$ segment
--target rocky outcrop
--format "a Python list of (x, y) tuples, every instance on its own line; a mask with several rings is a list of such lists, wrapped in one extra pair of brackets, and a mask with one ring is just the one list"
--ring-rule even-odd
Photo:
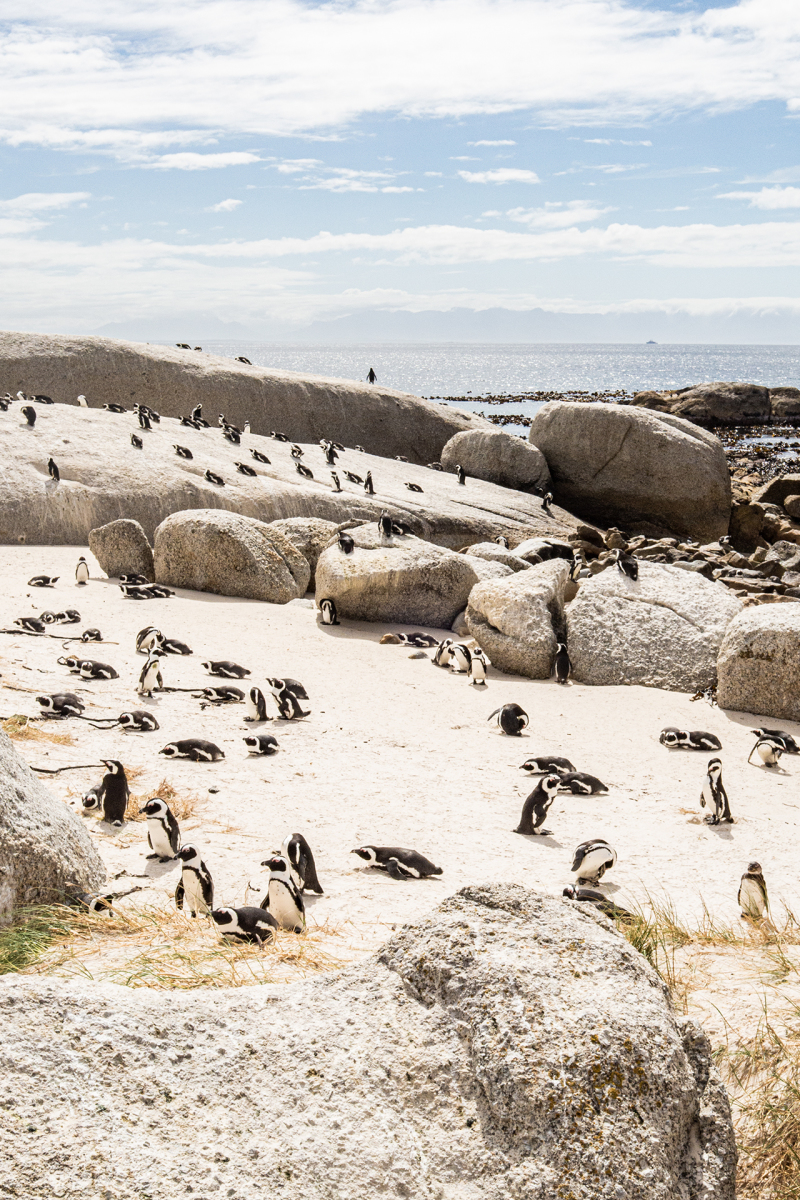
[(675, 533), (693, 536), (702, 543), (713, 541), (727, 532), (731, 505), (730, 476), (722, 444), (715, 436), (678, 417), (614, 404), (551, 403), (542, 407), (535, 416), (528, 436), (544, 453), (553, 476), (554, 493), (559, 504), (601, 526), (618, 525), (627, 530), (643, 521)]
[[(435, 1197), (605, 1200), (733, 1200), (736, 1154), (728, 1100), (704, 1034), (691, 1020), (677, 1015), (657, 974), (606, 919), (573, 902), (543, 897), (517, 884), (466, 888), (394, 936), (377, 955), (338, 973), (289, 984), (197, 993), (4, 976), (0, 984), (2, 1090), (13, 1113), (2, 1134), (9, 1172), (25, 1200), (113, 1195), (114, 1200), (170, 1200), (190, 1192), (262, 1200), (373, 1200), (379, 1194), (425, 1200)], [(120, 1118), (102, 1121), (102, 1137), (86, 1136), (87, 1101)]]
[[(366, 525), (350, 531), (356, 548), (347, 555), (336, 544), (322, 552), (317, 564), (316, 589), (317, 597), (333, 599), (341, 616), (352, 619), (377, 622), (395, 622), (449, 629), (457, 614), (465, 608), (468, 596), (479, 579), (475, 566), (480, 561), (428, 543), (411, 535), (398, 535), (383, 541), (376, 525)], [(495, 563), (480, 563), (487, 567), (503, 566)]]
[(545, 680), (551, 673), (558, 642), (564, 635), (564, 589), (570, 572), (567, 563), (562, 560), (553, 560), (530, 568), (505, 580), (481, 583), (471, 591), (465, 617), (469, 630), (495, 667), (507, 673)]
[(275, 527), (241, 515), (210, 510), (192, 510), (172, 515), (157, 528), (155, 540), (155, 569), (157, 582), (171, 586), (228, 596), (248, 598), (283, 604), (304, 595), (310, 576), (309, 564), (296, 546)]
[(718, 702), (720, 707), (770, 717), (800, 720), (800, 604), (777, 604), (748, 608), (734, 619), (728, 627), (720, 649), (718, 661)]
[(280, 531), (303, 555), (308, 562), (311, 573), (307, 589), (313, 591), (315, 587), (315, 576), (316, 566), (320, 553), (330, 542), (338, 527), (336, 523), (318, 518), (308, 518), (296, 517), (271, 522), (272, 526)]
[(206, 405), (205, 417), (215, 423), (220, 412), (241, 429), (249, 419), (255, 433), (267, 434), (273, 429), (285, 432), (293, 441), (315, 443), (323, 437), (389, 457), (400, 454), (420, 464), (435, 460), (448, 439), (459, 431), (486, 428), (483, 418), (408, 394), (358, 382), (272, 370), (201, 352), (87, 336), (64, 336), (0, 332), (0, 385), (3, 391), (45, 394), (58, 402), (77, 404), (77, 395), (84, 394), (91, 408), (111, 402), (129, 407), (143, 402), (172, 417), (187, 415), (198, 402)]
[(768, 504), (782, 506), (788, 497), (795, 494), (800, 494), (800, 473), (787, 473), (774, 477), (753, 492), (751, 502), (763, 505)]
[(455, 434), (446, 444), (441, 453), (441, 463), (446, 471), (455, 471), (460, 463), (468, 476), (495, 483), (508, 488), (532, 491), (538, 488), (549, 492), (551, 483), (547, 462), (540, 451), (522, 438), (491, 427), (487, 429), (465, 431)]
[(141, 525), (135, 520), (120, 519), (90, 531), (88, 539), (90, 548), (101, 568), (109, 578), (116, 578), (125, 573), (144, 575), (150, 582), (155, 580), (153, 551)]
[[(151, 541), (156, 527), (171, 513), (194, 508), (228, 510), (268, 522), (295, 517), (319, 518), (337, 523), (376, 520), (384, 508), (420, 537), (455, 548), (504, 533), (517, 538), (538, 534), (566, 537), (577, 524), (569, 514), (556, 507), (548, 517), (537, 497), (473, 479), (460, 487), (453, 475), (348, 449), (336, 465), (342, 491), (337, 491), (319, 444), (303, 444), (303, 463), (313, 477), (300, 475), (289, 444), (246, 434), (238, 446), (227, 443), (218, 428), (196, 430), (166, 416), (149, 431), (141, 431), (135, 416), (61, 405), (37, 405), (37, 424), (30, 430), (14, 403), (0, 418), (0, 459), (10, 467), (0, 475), (0, 543), (85, 545), (90, 530), (122, 517), (139, 521)], [(375, 496), (365, 494), (363, 483), (349, 481), (345, 471), (363, 478), (372, 472)], [(50, 479), (46, 466), (52, 454), (62, 475), (59, 484)], [(179, 458), (174, 445), (183, 446), (193, 457)], [(239, 472), (237, 462), (256, 471), (255, 477)], [(207, 469), (224, 481), (221, 485), (206, 478)], [(270, 461), (266, 463), (252, 459), (252, 448)], [(131, 445), (131, 434), (143, 441), (142, 450)], [(423, 491), (411, 492), (405, 484), (413, 483)]]
[(788, 423), (793, 424), (800, 422), (800, 389), (790, 386), (770, 388), (771, 419), (774, 424)]
[(742, 610), (742, 602), (723, 586), (696, 573), (668, 565), (639, 560), (639, 579), (634, 581), (614, 568), (582, 581), (579, 593), (567, 609), (567, 642), (575, 680), (594, 685), (634, 684), (688, 692), (708, 687), (716, 682), (716, 660), (727, 626)]
[(97, 889), (105, 879), (106, 871), (81, 821), (67, 806), (48, 791), (18, 754), (7, 735), (0, 730), (0, 921), (7, 921), (15, 910), (32, 905), (64, 903), (66, 895)]
[(771, 417), (770, 392), (768, 388), (753, 384), (741, 383), (715, 382), (696, 386), (687, 391), (677, 395), (671, 409), (672, 413), (705, 427), (725, 425), (751, 425), (768, 423)]

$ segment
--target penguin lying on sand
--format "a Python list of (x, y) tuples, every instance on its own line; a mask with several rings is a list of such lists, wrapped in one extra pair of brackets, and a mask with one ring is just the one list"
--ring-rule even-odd
[(750, 731), (757, 737), (771, 738), (780, 740), (783, 744), (784, 752), (790, 754), (800, 754), (800, 746), (791, 734), (780, 730), (762, 728)]
[(577, 795), (592, 795), (608, 792), (608, 787), (596, 777), (586, 773), (573, 771), (561, 774), (561, 790), (571, 792)]
[(229, 685), (210, 687), (202, 689), (201, 695), (213, 704), (236, 703), (241, 703), (244, 699), (245, 693), (240, 689)]
[(223, 751), (213, 743), (202, 739), (191, 738), (172, 742), (161, 749), (159, 753), (171, 758), (183, 757), (198, 762), (216, 762), (226, 757)]
[(277, 740), (273, 735), (252, 735), (246, 736), (243, 740), (248, 749), (249, 753), (255, 755), (270, 755), (276, 753), (278, 749), (278, 744)]
[(382, 870), (397, 880), (412, 878), (420, 879), (443, 874), (442, 868), (436, 866), (422, 855), (413, 850), (398, 848), (367, 845), (350, 851), (367, 862), (368, 866)]
[(276, 920), (268, 910), (251, 906), (229, 907), (211, 910), (211, 917), (222, 936), (261, 945), (274, 940), (275, 932), (279, 927)]
[(73, 716), (78, 716), (86, 709), (83, 703), (74, 693), (58, 693), (56, 694), (36, 696), (36, 700), (45, 714), (56, 717), (65, 718)]
[(149, 712), (144, 710), (131, 710), (121, 713), (118, 719), (118, 723), (122, 728), (134, 731), (154, 731), (159, 729), (159, 724), (155, 716)]
[(217, 675), (229, 678), (243, 678), (251, 674), (250, 670), (228, 660), (211, 660), (202, 663), (202, 665), (211, 675)]
[(660, 743), (668, 748), (683, 748), (693, 750), (722, 750), (722, 745), (716, 735), (702, 731), (687, 731), (672, 727), (667, 727), (661, 731), (659, 738)]
[(530, 757), (519, 768), (533, 774), (545, 774), (556, 773), (563, 774), (576, 771), (576, 767), (567, 759), (562, 757), (547, 755)]
[(36, 575), (26, 582), (28, 587), (53, 587), (60, 577), (51, 577), (43, 574), (41, 575)]

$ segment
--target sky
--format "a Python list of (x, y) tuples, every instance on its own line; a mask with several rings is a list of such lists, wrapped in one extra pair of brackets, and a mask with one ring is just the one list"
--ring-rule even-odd
[(4, 0), (0, 44), (0, 327), (49, 332), (185, 336), (322, 337), (458, 336), (540, 340), (555, 327), (601, 340), (641, 339), (642, 329), (683, 340), (800, 341), (800, 9), (795, 0), (744, 0), (740, 3), (620, 3), (609, 0), (377, 0), (315, 4), (286, 0), (58, 0)]

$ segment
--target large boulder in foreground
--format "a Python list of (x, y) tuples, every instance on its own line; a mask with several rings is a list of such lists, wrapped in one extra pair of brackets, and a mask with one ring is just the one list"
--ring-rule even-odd
[(306, 558), (311, 572), (307, 590), (314, 590), (316, 565), (321, 552), (330, 542), (338, 527), (335, 522), (313, 517), (292, 517), (271, 522), (271, 526), (281, 532)]
[(639, 560), (639, 577), (635, 582), (614, 568), (582, 581), (576, 599), (567, 607), (567, 641), (575, 680), (594, 685), (636, 684), (689, 693), (715, 684), (717, 656), (729, 623), (742, 611), (742, 602), (720, 584), (673, 566)]
[(650, 523), (677, 534), (693, 536), (704, 545), (727, 533), (731, 506), (730, 476), (722, 444), (715, 436), (675, 416), (614, 404), (589, 404), (563, 402), (546, 404), (536, 413), (528, 436), (541, 449), (549, 464), (558, 503), (602, 527), (617, 526), (627, 529), (639, 522)]
[(800, 721), (800, 604), (777, 604), (748, 607), (728, 626), (718, 657), (718, 703), (721, 708), (771, 717)]
[(98, 889), (106, 877), (106, 871), (83, 824), (76, 814), (48, 791), (18, 754), (7, 735), (0, 730), (0, 920), (6, 921), (14, 910), (32, 905), (65, 903), (65, 894)]
[[(0, 1080), (4, 1097), (13, 1096), (13, 1125), (3, 1139), (7, 1173), (28, 1200), (112, 1195), (115, 1200), (172, 1200), (187, 1193), (264, 1200), (375, 1200), (375, 1196), (463, 1200), (734, 1200), (735, 1146), (728, 1100), (702, 1030), (675, 1010), (658, 975), (606, 919), (571, 901), (543, 897), (516, 884), (464, 888), (427, 917), (401, 929), (378, 954), (344, 970), (279, 986), (172, 993), (100, 983), (5, 976), (0, 982)], [(102, 1139), (86, 1136), (86, 1101), (126, 1118), (104, 1121)]]
[(455, 434), (446, 444), (441, 453), (441, 463), (446, 471), (455, 471), (459, 463), (468, 476), (495, 483), (504, 487), (531, 491), (537, 488), (549, 491), (551, 486), (550, 473), (544, 455), (535, 447), (521, 437), (490, 427), (485, 429), (465, 431)]
[(449, 629), (456, 615), (465, 608), (468, 596), (479, 579), (474, 560), (410, 535), (397, 535), (386, 541), (381, 538), (377, 525), (369, 524), (350, 531), (355, 543), (353, 552), (345, 555), (336, 543), (321, 554), (316, 568), (316, 595), (318, 600), (326, 598), (334, 600), (341, 616), (356, 620), (417, 624)]
[(564, 631), (564, 591), (570, 568), (564, 560), (556, 559), (532, 567), (507, 579), (480, 583), (470, 594), (466, 614), (469, 630), (495, 667), (504, 672), (539, 679), (550, 677), (558, 641)]
[(292, 441), (318, 443), (322, 437), (389, 457), (404, 455), (413, 462), (424, 463), (437, 459), (447, 440), (459, 431), (487, 427), (481, 417), (405, 393), (353, 380), (334, 379), (243, 364), (232, 358), (190, 350), (97, 337), (0, 332), (0, 379), (5, 390), (47, 395), (59, 403), (78, 404), (77, 395), (84, 394), (91, 408), (112, 401), (129, 409), (137, 402), (145, 403), (172, 417), (186, 416), (197, 403), (206, 404), (206, 417), (215, 422), (219, 411), (240, 428), (249, 420), (254, 433), (285, 432)]
[(142, 527), (136, 520), (120, 519), (89, 531), (89, 546), (101, 568), (109, 578), (117, 578), (122, 574), (142, 574), (151, 582), (155, 580), (153, 551)]
[(304, 595), (311, 572), (307, 560), (290, 540), (271, 525), (237, 514), (215, 510), (190, 510), (173, 514), (157, 528), (155, 542), (155, 568), (157, 581), (171, 586), (235, 597), (242, 597), (283, 604)]

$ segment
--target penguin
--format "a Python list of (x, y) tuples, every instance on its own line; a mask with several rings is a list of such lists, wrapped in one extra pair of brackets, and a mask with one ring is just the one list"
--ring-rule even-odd
[(396, 455), (394, 457), (396, 461), (399, 461), (407, 463), (409, 461), (407, 457), (402, 455)]
[(174, 448), (177, 456), (181, 457), (182, 459), (191, 460), (193, 459), (193, 453), (188, 448), (178, 444), (174, 444)]
[(285, 836), (280, 852), (289, 864), (293, 880), (300, 891), (311, 891), (320, 895), (324, 894), (317, 876), (314, 857), (308, 842), (302, 834), (296, 833)]
[(151, 698), (154, 690), (163, 690), (164, 685), (159, 654), (155, 650), (151, 650), (146, 661), (141, 670), (137, 687), (137, 694), (146, 695)]
[[(431, 648), (439, 646), (439, 641), (435, 636), (421, 632), (413, 632), (415, 633), (398, 635), (405, 642), (418, 648)], [(478, 651), (472, 651), (473, 655)]]
[(99, 786), (99, 792), (92, 788), (83, 801), (83, 809), (102, 808), (102, 820), (119, 828), (123, 823), (130, 793), (126, 776), (122, 763), (117, 760), (101, 760), (108, 769)]
[(266, 699), (260, 688), (254, 686), (249, 689), (247, 696), (247, 714), (244, 719), (246, 722), (263, 722), (272, 718), (267, 715)]
[(218, 704), (229, 703), (238, 703), (244, 701), (244, 692), (240, 689), (229, 685), (203, 688), (201, 694), (204, 698), (212, 703)]
[(135, 731), (154, 731), (159, 729), (159, 723), (154, 715), (144, 710), (132, 710), (121, 713), (117, 720), (119, 725), (125, 729)]
[(510, 548), (509, 540), (507, 536), (502, 534), (497, 536), (493, 539), (495, 543), (506, 549)]
[(76, 583), (79, 585), (86, 585), (89, 579), (89, 569), (85, 557), (81, 556), (78, 561), (75, 572)]
[(244, 364), (248, 365), (252, 365), (250, 360), (244, 356), (237, 356), (235, 360)]
[(97, 642), (103, 642), (102, 632), (94, 626), (83, 631), (80, 636), (80, 641), (84, 643)]
[(79, 623), (81, 619), (80, 613), (74, 609), (66, 609), (58, 612), (54, 614), (56, 624), (66, 624)]
[(297, 933), (302, 933), (306, 928), (305, 907), (301, 893), (293, 879), (289, 862), (281, 855), (275, 855), (263, 864), (269, 867), (270, 877), (267, 892), (260, 907), (267, 909), (277, 922), (279, 927)]
[(283, 433), (272, 430), (270, 435), (274, 440), (285, 443), (289, 441), (289, 438)]
[(619, 571), (635, 582), (638, 578), (639, 569), (637, 560), (632, 556), (623, 552), (620, 548), (615, 553), (614, 561)]
[(421, 879), (443, 874), (443, 869), (435, 865), (416, 850), (393, 847), (366, 845), (350, 851), (365, 861), (369, 867), (385, 871), (392, 877), (398, 879), (414, 878)]
[(338, 533), (338, 545), (340, 550), (345, 554), (352, 554), (355, 547), (354, 539), (350, 535), (343, 531)]
[(57, 618), (57, 613), (47, 610), (39, 614), (39, 620), (46, 624), (51, 624), (56, 622)]
[(29, 406), (21, 408), (21, 414), (26, 420), (28, 426), (33, 428), (35, 424), (37, 416), (35, 409)]
[(800, 754), (800, 747), (793, 736), (782, 730), (762, 728), (750, 731), (755, 737), (765, 737), (779, 739), (783, 744), (784, 752), (790, 754)]
[(672, 727), (667, 727), (661, 731), (659, 738), (660, 743), (670, 749), (679, 748), (694, 750), (722, 750), (722, 745), (719, 739), (713, 734), (703, 731), (687, 731)]
[(254, 477), (257, 476), (257, 472), (248, 465), (237, 461), (235, 464), (238, 472), (246, 476)]
[(151, 626), (141, 629), (136, 637), (136, 652), (149, 654), (152, 649), (160, 647), (164, 640), (163, 634), (156, 627)]
[(147, 585), (144, 589), (152, 598), (168, 598), (174, 596), (175, 592), (162, 584), (152, 583)]
[(449, 667), (451, 652), (454, 645), (453, 639), (445, 638), (438, 645), (431, 659), (432, 663), (438, 667), (447, 668)]
[(336, 449), (332, 443), (328, 442), (323, 442), (323, 449), (325, 456), (326, 464), (332, 466), (336, 464), (338, 457)]
[(784, 752), (784, 746), (780, 739), (760, 737), (756, 742), (747, 760), (750, 765), (753, 759), (753, 754), (757, 752), (763, 765), (768, 768), (777, 767)]
[(151, 424), (149, 414), (143, 408), (139, 408), (137, 415), (140, 428), (145, 431), (151, 431)]
[(43, 634), (46, 628), (45, 624), (40, 618), (32, 617), (24, 617), (15, 619), (13, 623), (28, 632)]
[(136, 585), (145, 585), (148, 581), (144, 575), (133, 573), (124, 573), (118, 576), (119, 582), (122, 583)]
[[(113, 915), (113, 901), (121, 897), (113, 894), (103, 895), (96, 893), (89, 893), (75, 890), (65, 897), (65, 902), (82, 908), (89, 912), (105, 915)], [(135, 888), (130, 891), (142, 890)]]
[(466, 673), (470, 672), (471, 654), (470, 649), (466, 644), (454, 642), (450, 648), (450, 655), (449, 668), (454, 673)]
[(722, 782), (722, 766), (720, 758), (713, 758), (708, 761), (707, 778), (702, 790), (700, 803), (703, 808), (713, 808), (713, 812), (704, 818), (706, 823), (713, 826), (717, 826), (721, 823), (733, 823), (726, 791)]
[(223, 431), (223, 437), (230, 443), (234, 445), (239, 445), (241, 441), (241, 434), (239, 430), (231, 426), (226, 425)]
[(410, 491), (416, 493), (423, 493), (423, 488), (417, 484), (408, 482), (404, 486)]
[(550, 507), (553, 502), (553, 498), (552, 493), (548, 492), (542, 497), (542, 503), (541, 508), (550, 516)]
[(737, 900), (742, 910), (742, 917), (754, 920), (761, 920), (769, 910), (769, 904), (767, 888), (764, 878), (761, 865), (755, 861), (748, 864), (746, 872), (742, 875)]
[(84, 407), (84, 408), (88, 407), (88, 403), (85, 395), (79, 393), (77, 399), (79, 406)]
[(528, 759), (519, 768), (533, 774), (543, 774), (556, 773), (563, 774), (575, 772), (576, 768), (568, 759), (561, 757), (547, 755), (543, 756), (535, 756)]
[(456, 471), (458, 480), (458, 484), (464, 486), (466, 479), (466, 473), (464, 469), (461, 464), (456, 464)]
[(593, 795), (608, 792), (608, 787), (596, 777), (583, 772), (572, 771), (570, 772), (558, 772), (561, 777), (561, 790), (570, 792), (577, 795)]
[(164, 638), (161, 643), (160, 648), (164, 653), (169, 654), (183, 656), (191, 656), (193, 653), (192, 649), (186, 644), (174, 638)]
[(313, 473), (310, 469), (306, 467), (299, 461), (296, 461), (295, 467), (298, 474), (305, 478), (314, 479)]
[(359, 445), (355, 445), (354, 448), (357, 452), (365, 453), (365, 450), (363, 446)]
[(36, 394), (33, 399), (37, 402), (50, 405), (54, 404), (55, 402), (51, 397), (44, 395), (40, 394)]
[(365, 478), (364, 485), (364, 490), (367, 495), (374, 495), (374, 488), (371, 471), (368, 471)]
[(346, 470), (344, 472), (346, 478), (352, 483), (359, 485), (363, 485), (364, 479), (359, 475)]
[(53, 587), (60, 577), (53, 577), (42, 574), (40, 575), (36, 575), (27, 581), (27, 586), (32, 587)]
[(86, 709), (83, 703), (74, 693), (58, 693), (54, 694), (37, 696), (36, 700), (44, 714), (62, 718), (73, 716), (78, 716)]
[(135, 448), (139, 449), (143, 449), (143, 442), (141, 438), (133, 432), (130, 436), (131, 445)]
[(310, 710), (303, 710), (298, 698), (292, 691), (285, 687), (279, 690), (272, 689), (278, 708), (280, 719), (287, 720), (302, 718), (310, 715)]
[(178, 850), (176, 856), (181, 862), (181, 877), (175, 891), (175, 902), (178, 909), (182, 910), (185, 902), (192, 918), (209, 914), (213, 907), (214, 886), (211, 875), (195, 846), (187, 843)]
[(180, 425), (183, 427), (198, 429), (202, 428), (201, 425), (190, 417), (182, 416), (179, 420)]
[(578, 884), (588, 883), (597, 885), (604, 874), (616, 864), (617, 858), (616, 851), (603, 839), (594, 839), (580, 844), (575, 850), (571, 869), (577, 880)]
[(121, 584), (120, 589), (126, 599), (131, 599), (139, 601), (157, 598), (147, 588), (137, 585)]
[(479, 648), (470, 652), (470, 665), (469, 676), (470, 684), (474, 686), (486, 686), (486, 670), (490, 664), (488, 658), (482, 650)]
[(191, 419), (195, 421), (199, 421), (203, 419), (202, 416), (202, 403), (195, 406), (191, 411)]
[(61, 657), (57, 659), (58, 664), (67, 666), (70, 672), (75, 674), (79, 673), (82, 660), (79, 656), (73, 655)]
[(629, 911), (619, 906), (598, 889), (569, 885), (564, 888), (562, 893), (563, 897), (579, 902), (591, 903), (596, 909), (612, 920), (616, 919), (626, 921), (635, 920), (634, 915)]
[(213, 743), (202, 739), (191, 738), (172, 742), (158, 752), (170, 758), (184, 757), (196, 762), (215, 762), (225, 758), (224, 752)]
[(571, 674), (571, 662), (568, 654), (566, 645), (559, 642), (557, 645), (557, 651), (554, 662), (555, 679), (558, 684), (567, 685)]
[(165, 801), (157, 796), (150, 799), (138, 812), (146, 816), (147, 838), (151, 853), (145, 856), (149, 859), (157, 859), (161, 862), (174, 860), (180, 845), (180, 831), (178, 822)]
[(223, 478), (217, 475), (207, 468), (203, 475), (207, 481), (218, 486), (225, 486), (225, 482)]
[(276, 738), (271, 735), (248, 735), (243, 740), (248, 749), (248, 752), (253, 755), (266, 756), (276, 753), (278, 749), (278, 743)]
[(270, 465), (270, 460), (266, 455), (255, 449), (252, 447), (250, 451), (253, 458), (257, 461), (263, 464)]
[(550, 774), (542, 777), (534, 790), (525, 800), (519, 824), (514, 832), (525, 835), (549, 836), (549, 831), (542, 827), (548, 811), (555, 799), (561, 783), (561, 776), (556, 774)]
[(123, 406), (116, 403), (105, 403), (102, 407), (110, 413), (119, 414), (125, 414), (128, 410)]
[(337, 473), (332, 471), (331, 476), (333, 483), (333, 490), (336, 492), (341, 492), (342, 490), (340, 481), (339, 477)]
[(303, 450), (300, 446), (296, 444), (292, 444), (290, 452), (292, 459), (298, 460), (302, 458), (304, 454)]
[(210, 674), (230, 678), (236, 678), (240, 679), (250, 675), (251, 671), (237, 664), (227, 660), (212, 660), (201, 663), (202, 665)]
[(529, 717), (519, 705), (511, 703), (503, 706), (492, 713), (487, 720), (497, 717), (497, 723), (504, 733), (510, 736), (520, 736), (522, 731), (529, 723)]
[(381, 538), (391, 539), (393, 531), (391, 518), (387, 512), (384, 509), (381, 513), (378, 524)]
[(282, 679), (278, 678), (267, 678), (266, 682), (274, 696), (285, 690), (293, 694), (296, 699), (305, 700), (309, 699), (308, 694), (305, 688), (299, 681), (287, 677)]
[(224, 937), (261, 945), (274, 941), (275, 932), (279, 927), (278, 923), (269, 911), (253, 906), (229, 907), (212, 910), (210, 915), (220, 934)]
[(82, 660), (80, 664), (79, 672), (82, 679), (114, 679), (119, 678), (118, 672), (111, 665), (92, 660)]
[(320, 624), (327, 626), (332, 626), (340, 624), (335, 603), (332, 599), (327, 598), (319, 601), (320, 619)]
[(435, 470), (440, 472), (444, 470), (443, 465), (439, 462), (433, 462), (426, 464), (428, 469)]
[(58, 467), (53, 458), (51, 456), (48, 461), (48, 472), (50, 476), (56, 483), (60, 481), (60, 472)]

